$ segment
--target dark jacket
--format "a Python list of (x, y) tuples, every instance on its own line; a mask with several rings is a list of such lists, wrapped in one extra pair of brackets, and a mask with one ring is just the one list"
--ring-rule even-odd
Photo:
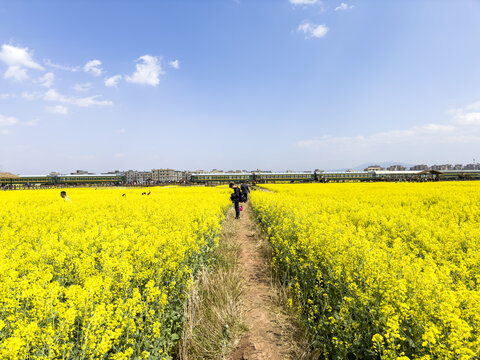
[(240, 189), (241, 188), (235, 187), (233, 189), (234, 192), (231, 195), (231, 200), (234, 202), (239, 202), (241, 198), (241, 194)]

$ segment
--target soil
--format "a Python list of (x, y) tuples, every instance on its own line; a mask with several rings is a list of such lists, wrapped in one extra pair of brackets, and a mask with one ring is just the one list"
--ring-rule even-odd
[(272, 287), (271, 274), (269, 262), (261, 248), (261, 237), (255, 223), (249, 204), (243, 204), (243, 209), (240, 220), (232, 220), (239, 222), (236, 237), (241, 247), (239, 263), (241, 267), (245, 282), (245, 322), (248, 329), (236, 348), (230, 356), (229, 360), (259, 360), (267, 359), (272, 360), (299, 359), (298, 348), (294, 341), (299, 337), (298, 328), (294, 325), (283, 307), (275, 303), (275, 291)]

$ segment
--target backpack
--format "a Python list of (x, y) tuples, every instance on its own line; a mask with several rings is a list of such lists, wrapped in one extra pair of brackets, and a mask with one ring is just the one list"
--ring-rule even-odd
[(230, 197), (231, 201), (234, 202), (239, 200), (238, 197), (237, 193), (235, 192), (233, 192)]
[(247, 200), (247, 194), (246, 192), (242, 192), (240, 195), (240, 202), (246, 202)]

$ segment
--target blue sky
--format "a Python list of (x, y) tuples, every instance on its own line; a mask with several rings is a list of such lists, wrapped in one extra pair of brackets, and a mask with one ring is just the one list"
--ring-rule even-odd
[(302, 170), (346, 168), (367, 162), (397, 161), (411, 163), (468, 163), (480, 156), (480, 2), (471, 0), (449, 1), (398, 0), (394, 1), (321, 0), (167, 0), (160, 1), (0, 1), (0, 170), (21, 173), (69, 172), (78, 169), (99, 171), (172, 167), (178, 169), (245, 169)]

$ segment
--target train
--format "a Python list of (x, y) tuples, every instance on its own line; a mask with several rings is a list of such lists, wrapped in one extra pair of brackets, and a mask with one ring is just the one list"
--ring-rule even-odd
[(317, 171), (295, 172), (263, 172), (241, 173), (195, 173), (191, 175), (191, 182), (198, 184), (223, 184), (232, 182), (236, 183), (241, 182), (262, 184), (263, 183), (297, 183), (320, 182), (324, 183), (329, 182), (363, 182), (386, 181), (431, 181), (454, 180), (480, 180), (480, 170), (448, 170), (442, 171), (432, 170), (414, 171), (410, 170), (400, 171), (375, 170), (373, 171), (343, 171), (333, 172)]
[(10, 188), (21, 186), (23, 187), (28, 186), (42, 186), (83, 185), (123, 185), (126, 181), (124, 174), (79, 174), (77, 175), (22, 175), (10, 177), (0, 177), (0, 187), (12, 187)]
[[(387, 181), (435, 181), (458, 180), (480, 180), (480, 170), (449, 170), (441, 171), (433, 170), (413, 171), (409, 170), (399, 171), (373, 170), (375, 171), (345, 171), (329, 172), (321, 171), (287, 172), (217, 173), (192, 173), (189, 182), (195, 184), (203, 184), (207, 185), (224, 184), (232, 182), (239, 183), (301, 183), (318, 182), (322, 183), (333, 182), (364, 182)], [(68, 186), (83, 185), (87, 186), (104, 185), (126, 185), (126, 178), (123, 173), (117, 174), (86, 174), (64, 175), (22, 175), (10, 177), (0, 177), (0, 188), (8, 188), (50, 186)]]

